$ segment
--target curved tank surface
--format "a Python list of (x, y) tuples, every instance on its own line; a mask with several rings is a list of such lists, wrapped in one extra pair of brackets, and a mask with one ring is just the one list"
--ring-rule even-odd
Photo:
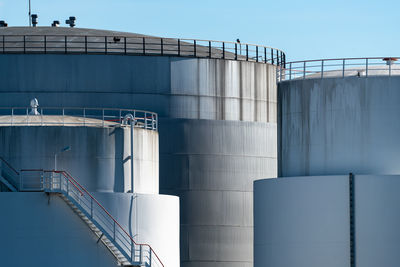
[(327, 175), (345, 174), (351, 172), (362, 174), (400, 174), (400, 169), (397, 159), (400, 149), (398, 138), (400, 131), (400, 124), (398, 119), (400, 112), (398, 103), (400, 99), (400, 76), (393, 76), (384, 75), (372, 77), (344, 77), (316, 79), (293, 80), (279, 83), (280, 117), (280, 176)]
[[(210, 54), (215, 58), (169, 55), (146, 55), (148, 50), (140, 50), (138, 54), (123, 55), (78, 53), (74, 54), (47, 54), (21, 53), (0, 55), (0, 97), (0, 106), (22, 106), (35, 96), (43, 106), (76, 107), (138, 108), (157, 112), (159, 116), (160, 153), (160, 192), (180, 196), (181, 206), (181, 266), (186, 267), (250, 267), (253, 263), (253, 238), (252, 181), (257, 179), (277, 176), (277, 113), (276, 77), (278, 57), (273, 61), (259, 62), (259, 57), (249, 58), (223, 59), (226, 55), (212, 47)], [(70, 29), (38, 28), (39, 34), (59, 35), (66, 34), (82, 36), (124, 36), (127, 34), (83, 29)], [(17, 28), (0, 29), (0, 34), (32, 34), (34, 30)], [(108, 40), (118, 40), (104, 38), (108, 46)]]
[[(351, 266), (350, 261), (352, 254), (357, 266), (372, 267), (382, 265), (393, 267), (397, 266), (400, 258), (397, 252), (400, 248), (400, 239), (398, 227), (400, 216), (398, 212), (400, 175), (355, 175), (353, 177), (353, 194), (350, 198), (349, 175), (295, 177), (259, 180), (254, 182), (254, 227), (255, 231), (254, 250), (254, 267), (277, 266), (320, 267)], [(354, 242), (351, 242), (351, 229), (353, 229)], [(354, 214), (351, 227), (350, 214)], [(350, 203), (353, 203), (353, 211), (350, 211)], [(351, 255), (351, 245), (355, 247)]]

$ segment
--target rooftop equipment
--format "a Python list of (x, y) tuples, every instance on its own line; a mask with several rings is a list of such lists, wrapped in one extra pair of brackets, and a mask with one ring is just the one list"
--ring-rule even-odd
[(52, 24), (50, 25), (53, 27), (59, 27), (60, 23), (58, 20), (54, 20)]
[(32, 21), (32, 26), (35, 27), (36, 27), (37, 23), (38, 25), (38, 19), (37, 21), (38, 15), (37, 14), (33, 14), (31, 15)]
[(1, 20), (0, 23), (0, 27), (6, 27), (9, 25), (3, 20)]
[(72, 16), (71, 15), (67, 21), (66, 19), (66, 24), (68, 24), (71, 28), (75, 26), (75, 23), (76, 17)]

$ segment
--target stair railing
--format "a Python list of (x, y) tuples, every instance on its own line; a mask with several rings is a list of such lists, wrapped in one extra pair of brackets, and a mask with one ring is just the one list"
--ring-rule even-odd
[(59, 192), (63, 194), (77, 206), (102, 232), (120, 251), (132, 264), (143, 264), (149, 267), (164, 267), (164, 266), (159, 257), (150, 245), (137, 243), (134, 240), (129, 234), (113, 217), (95, 198), (66, 171), (49, 171), (43, 170), (43, 190), (50, 192)]

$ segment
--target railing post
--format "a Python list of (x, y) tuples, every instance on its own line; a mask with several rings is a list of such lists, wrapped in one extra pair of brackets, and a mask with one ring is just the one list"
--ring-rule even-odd
[(304, 61), (303, 68), (303, 79), (305, 79), (306, 71), (306, 61)]
[(115, 242), (116, 232), (116, 224), (114, 220), (113, 222), (113, 239)]
[(256, 62), (258, 62), (258, 46), (256, 46)]
[(271, 55), (272, 65), (274, 65), (274, 55), (272, 47), (271, 49)]
[(164, 50), (163, 47), (164, 49), (163, 45), (164, 47), (163, 42), (163, 38), (161, 38), (161, 54), (163, 57), (164, 52)]
[(89, 53), (88, 52), (88, 49), (87, 36), (85, 36), (85, 54)]
[(2, 39), (2, 47), (3, 49), (2, 50), (4, 55), (5, 51), (5, 37), (3, 34)]
[(24, 34), (23, 39), (23, 51), (25, 55), (26, 52), (26, 37)]
[(127, 43), (126, 38), (128, 37), (124, 37), (124, 53), (126, 56), (127, 52)]
[(345, 75), (345, 59), (343, 59), (342, 72), (342, 77), (346, 76)]
[(65, 50), (65, 54), (67, 54), (67, 36), (64, 36), (64, 42)]
[(105, 54), (107, 54), (107, 48), (108, 50), (107, 45), (107, 36), (104, 37), (104, 42)]
[(292, 63), (290, 63), (289, 66), (289, 80), (291, 80), (292, 74)]
[(93, 199), (91, 198), (90, 209), (90, 213), (92, 219), (93, 217)]
[(277, 66), (281, 65), (280, 64), (279, 57), (279, 52), (277, 49), (276, 53), (277, 61)]
[(321, 80), (323, 78), (324, 66), (324, 60), (322, 60), (321, 63)]
[(153, 249), (149, 248), (149, 265), (152, 266), (152, 250)]
[(86, 111), (84, 107), (83, 112), (84, 122), (84, 126), (86, 126)]
[(392, 59), (390, 59), (388, 60), (389, 64), (389, 78), (391, 75), (392, 63)]
[(267, 56), (266, 47), (264, 47), (264, 63), (267, 63)]
[(194, 57), (196, 57), (196, 40), (193, 40), (194, 48)]
[(368, 58), (366, 58), (366, 77), (368, 77), (368, 65), (369, 61), (368, 63)]
[(237, 60), (237, 43), (235, 43), (235, 60)]
[(44, 51), (46, 55), (47, 53), (47, 37), (45, 34), (44, 39)]
[(211, 47), (212, 49), (211, 45), (211, 41), (209, 41), (209, 46), (208, 44), (209, 48), (209, 58), (212, 58), (212, 51)]
[(225, 44), (226, 43), (222, 42), (222, 50), (223, 54), (222, 58), (225, 59)]
[(139, 261), (141, 265), (143, 262), (143, 247), (144, 246), (140, 245), (139, 254)]
[(146, 55), (146, 51), (145, 42), (145, 38), (144, 36), (142, 41), (143, 43), (143, 55)]
[(131, 258), (131, 262), (135, 261), (134, 260), (134, 258), (135, 252), (134, 254), (135, 250), (134, 243), (132, 239), (130, 239), (131, 241), (131, 256), (130, 254)]
[(12, 108), (11, 111), (11, 126), (13, 126), (14, 116), (14, 108)]
[(63, 126), (65, 126), (65, 111), (63, 107), (62, 112)]
[(180, 39), (178, 39), (178, 55), (179, 57), (181, 53), (180, 48)]
[(105, 121), (104, 109), (102, 109), (102, 125), (103, 129), (105, 125), (104, 119)]
[(248, 55), (249, 57), (248, 52), (248, 44), (246, 44), (246, 61), (248, 61)]

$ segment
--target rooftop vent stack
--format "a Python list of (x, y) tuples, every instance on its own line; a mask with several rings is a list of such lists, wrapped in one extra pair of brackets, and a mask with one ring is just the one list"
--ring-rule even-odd
[(38, 21), (37, 18), (38, 20), (38, 15), (37, 14), (33, 14), (31, 15), (32, 21), (32, 26), (35, 27), (36, 27), (37, 23), (38, 25)]
[(0, 23), (0, 27), (6, 27), (9, 25), (3, 20), (1, 20)]
[(54, 20), (52, 24), (50, 25), (53, 27), (59, 27), (60, 23), (58, 20)]
[(71, 28), (75, 26), (75, 23), (76, 17), (72, 16), (71, 15), (67, 21), (66, 19), (66, 24), (68, 24)]

